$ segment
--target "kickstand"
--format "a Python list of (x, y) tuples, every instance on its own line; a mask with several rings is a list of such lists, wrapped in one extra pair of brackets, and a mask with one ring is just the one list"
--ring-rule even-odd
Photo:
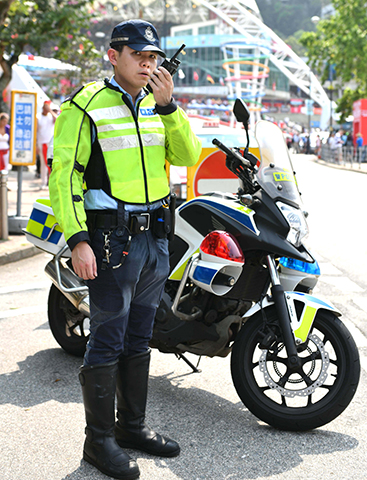
[(201, 356), (200, 356), (196, 367), (183, 355), (185, 354), (177, 354), (177, 353), (175, 354), (178, 359), (183, 359), (186, 364), (190, 366), (193, 371), (193, 373), (201, 373), (201, 370), (197, 368), (199, 365), (201, 358)]

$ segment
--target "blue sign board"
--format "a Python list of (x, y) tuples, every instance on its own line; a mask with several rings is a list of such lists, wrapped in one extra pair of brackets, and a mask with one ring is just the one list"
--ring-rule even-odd
[(12, 91), (11, 125), (10, 146), (10, 156), (9, 160), (12, 165), (31, 165), (35, 163), (36, 143), (36, 93), (28, 92)]

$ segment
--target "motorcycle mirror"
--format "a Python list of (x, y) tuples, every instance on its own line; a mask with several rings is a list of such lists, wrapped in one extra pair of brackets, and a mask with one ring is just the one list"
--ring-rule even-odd
[(246, 158), (249, 148), (250, 138), (249, 140), (248, 125), (250, 114), (249, 109), (243, 100), (239, 98), (238, 97), (235, 101), (233, 111), (237, 121), (243, 123), (246, 133), (247, 140), (247, 144), (245, 149), (243, 155)]
[(243, 123), (246, 129), (247, 129), (248, 124), (250, 116), (250, 113), (247, 106), (243, 100), (238, 98), (237, 98), (234, 105), (233, 112), (235, 116), (237, 121)]

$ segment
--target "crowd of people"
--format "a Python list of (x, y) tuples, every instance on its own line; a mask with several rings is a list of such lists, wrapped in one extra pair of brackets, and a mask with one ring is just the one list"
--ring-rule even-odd
[(324, 159), (340, 164), (346, 161), (353, 162), (362, 162), (366, 161), (367, 155), (366, 148), (362, 134), (359, 131), (354, 138), (352, 132), (341, 129), (335, 131), (325, 132), (318, 130), (308, 133), (300, 133), (297, 131), (290, 132), (283, 128), (283, 133), (288, 147), (294, 153), (316, 154), (320, 159), (323, 151), (323, 156), (328, 157)]

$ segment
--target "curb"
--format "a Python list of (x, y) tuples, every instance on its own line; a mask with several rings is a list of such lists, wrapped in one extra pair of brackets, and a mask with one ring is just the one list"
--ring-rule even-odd
[(35, 255), (43, 253), (41, 250), (34, 246), (30, 245), (29, 247), (25, 247), (20, 250), (15, 251), (6, 253), (0, 255), (0, 266), (27, 258), (31, 257)]
[(313, 159), (314, 162), (324, 166), (330, 167), (336, 169), (354, 172), (357, 173), (367, 174), (367, 170), (359, 169), (354, 167), (350, 167), (346, 165), (340, 165), (325, 161), (326, 160), (320, 159), (318, 159), (317, 157)]

